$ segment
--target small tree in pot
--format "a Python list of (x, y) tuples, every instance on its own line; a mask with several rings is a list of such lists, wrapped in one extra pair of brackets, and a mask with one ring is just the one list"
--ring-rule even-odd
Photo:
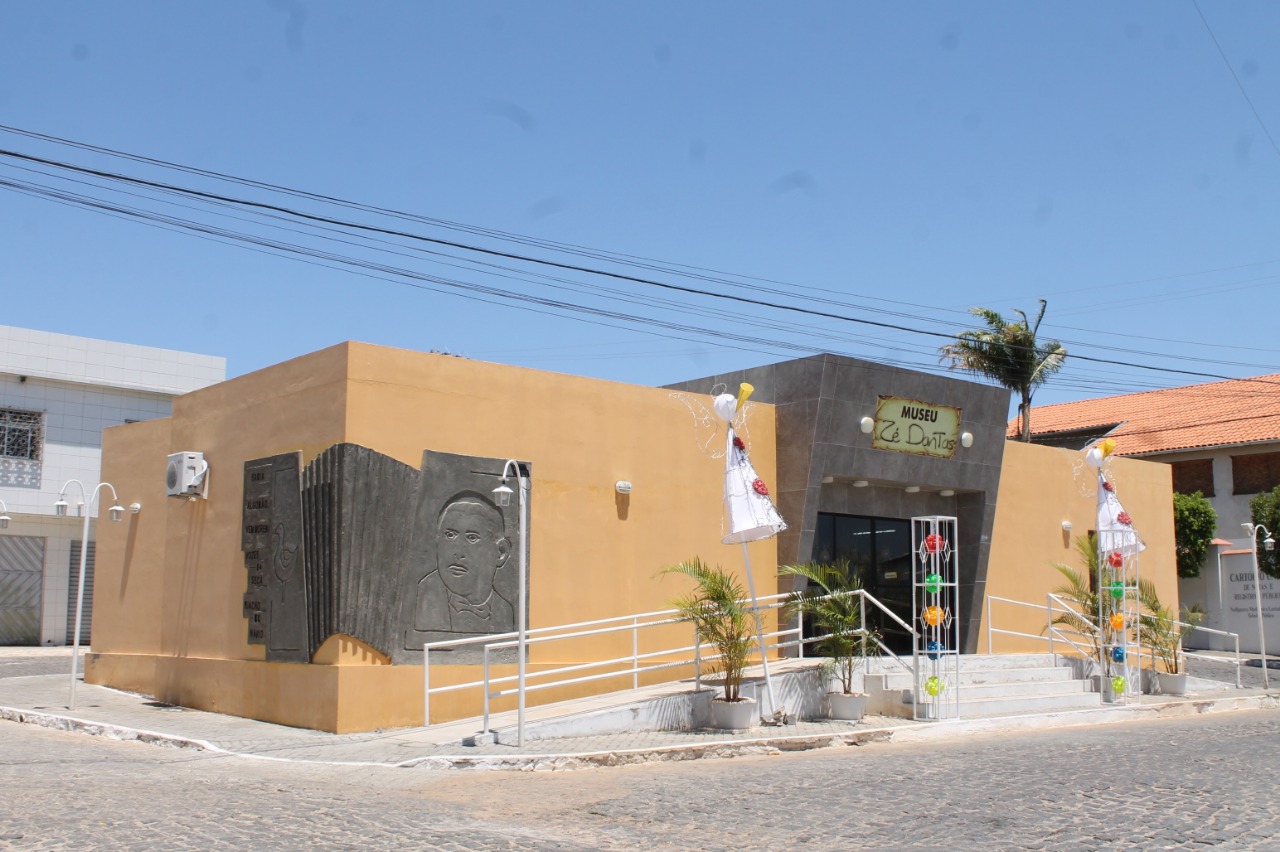
[(853, 675), (864, 656), (879, 652), (874, 634), (864, 629), (861, 585), (845, 562), (826, 564), (812, 562), (784, 566), (779, 569), (781, 575), (801, 577), (808, 581), (805, 589), (790, 593), (785, 606), (785, 612), (811, 616), (817, 629), (829, 635), (816, 646), (829, 659), (829, 669), (839, 682), (842, 691), (830, 693), (833, 718), (860, 719), (865, 709), (865, 695), (853, 691)]
[[(719, 567), (712, 567), (695, 558), (661, 570), (660, 575), (681, 574), (693, 579), (696, 585), (693, 591), (672, 601), (672, 607), (677, 610), (677, 620), (694, 625), (700, 641), (714, 645), (718, 656), (712, 663), (712, 670), (723, 674), (724, 697), (712, 701), (713, 723), (715, 727), (738, 728), (750, 726), (755, 717), (755, 700), (740, 696), (743, 674), (755, 645), (753, 612), (744, 600), (746, 594), (739, 580)], [(740, 705), (732, 711), (722, 705)]]
[(1160, 693), (1170, 695), (1181, 695), (1186, 693), (1186, 673), (1183, 666), (1182, 643), (1186, 636), (1205, 619), (1206, 613), (1199, 605), (1183, 609), (1180, 621), (1172, 609), (1161, 602), (1153, 584), (1149, 586), (1144, 582), (1140, 590), (1141, 601), (1147, 613), (1140, 616), (1141, 637), (1150, 648), (1153, 656), (1163, 667), (1163, 672), (1157, 669), (1152, 672)]

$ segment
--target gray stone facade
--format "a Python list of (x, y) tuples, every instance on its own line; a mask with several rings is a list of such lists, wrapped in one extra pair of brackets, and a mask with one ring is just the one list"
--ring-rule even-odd
[[(778, 557), (781, 564), (814, 559), (818, 513), (905, 519), (928, 515), (956, 516), (959, 528), (960, 618), (961, 650), (975, 653), (1005, 439), (1010, 391), (956, 378), (933, 375), (835, 355), (825, 354), (678, 383), (670, 389), (702, 393), (735, 392), (742, 381), (755, 385), (753, 400), (777, 406), (777, 481), (774, 491), (778, 508), (790, 527), (778, 537)], [(861, 431), (861, 419), (876, 415), (878, 397), (897, 397), (961, 409), (960, 431), (973, 434), (971, 447), (957, 446), (951, 459), (873, 448), (871, 435)], [(919, 493), (907, 493), (905, 486), (919, 486)], [(953, 496), (941, 497), (942, 489), (955, 491)], [(854, 481), (867, 481), (866, 487), (854, 487)]]

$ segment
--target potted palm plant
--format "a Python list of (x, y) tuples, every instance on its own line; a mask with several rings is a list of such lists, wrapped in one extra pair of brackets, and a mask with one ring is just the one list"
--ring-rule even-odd
[(743, 674), (755, 643), (753, 613), (744, 600), (746, 594), (739, 580), (719, 567), (712, 567), (696, 558), (662, 569), (660, 575), (681, 574), (695, 581), (694, 591), (672, 601), (672, 607), (677, 610), (677, 620), (694, 625), (700, 642), (710, 643), (717, 651), (711, 669), (723, 675), (723, 697), (712, 699), (712, 727), (726, 729), (750, 728), (757, 718), (756, 700), (741, 696)]
[(1151, 649), (1152, 655), (1164, 670), (1157, 667), (1153, 673), (1159, 693), (1167, 695), (1185, 695), (1187, 690), (1187, 678), (1182, 651), (1182, 643), (1186, 636), (1205, 619), (1206, 614), (1201, 607), (1184, 608), (1179, 619), (1171, 608), (1161, 602), (1153, 586), (1140, 590), (1141, 602), (1147, 612), (1140, 616), (1141, 637)]
[(784, 612), (812, 616), (816, 629), (827, 635), (816, 647), (828, 658), (824, 668), (827, 683), (833, 678), (839, 682), (840, 690), (828, 693), (831, 718), (857, 720), (865, 713), (866, 695), (853, 689), (854, 674), (864, 656), (879, 652), (875, 635), (864, 628), (861, 586), (845, 562), (826, 564), (812, 562), (782, 566), (779, 570), (782, 575), (804, 578), (807, 582), (806, 588), (790, 593), (785, 604)]
[(1078, 607), (1080, 612), (1058, 611), (1052, 621), (1053, 625), (1062, 627), (1087, 638), (1092, 650), (1092, 660), (1098, 660), (1101, 656), (1101, 634), (1099, 623), (1101, 601), (1091, 579), (1098, 574), (1098, 555), (1093, 538), (1089, 536), (1076, 536), (1073, 541), (1073, 545), (1085, 568), (1086, 573), (1082, 574), (1064, 563), (1054, 562), (1049, 564), (1063, 576), (1065, 584), (1054, 589), (1054, 593)]

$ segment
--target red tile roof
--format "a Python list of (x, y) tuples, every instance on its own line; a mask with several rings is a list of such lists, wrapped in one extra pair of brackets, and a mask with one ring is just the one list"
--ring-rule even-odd
[[(1107, 435), (1115, 439), (1117, 455), (1138, 455), (1214, 446), (1280, 441), (1280, 373), (1246, 379), (1232, 380), (1044, 406), (1032, 406), (1031, 422), (1033, 435), (1042, 436), (1119, 424)], [(1018, 420), (1010, 421), (1008, 435), (1013, 438), (1019, 434)]]

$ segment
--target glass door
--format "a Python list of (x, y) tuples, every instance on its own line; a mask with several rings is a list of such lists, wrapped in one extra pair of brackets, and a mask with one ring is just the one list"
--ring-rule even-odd
[[(912, 568), (910, 520), (819, 513), (814, 548), (814, 561), (829, 563), (847, 560), (852, 574), (860, 580), (862, 587), (907, 623), (912, 623), (911, 602), (911, 572)], [(909, 634), (895, 621), (873, 606), (868, 611), (868, 626), (878, 630), (884, 643), (896, 653), (910, 653), (912, 646)]]

